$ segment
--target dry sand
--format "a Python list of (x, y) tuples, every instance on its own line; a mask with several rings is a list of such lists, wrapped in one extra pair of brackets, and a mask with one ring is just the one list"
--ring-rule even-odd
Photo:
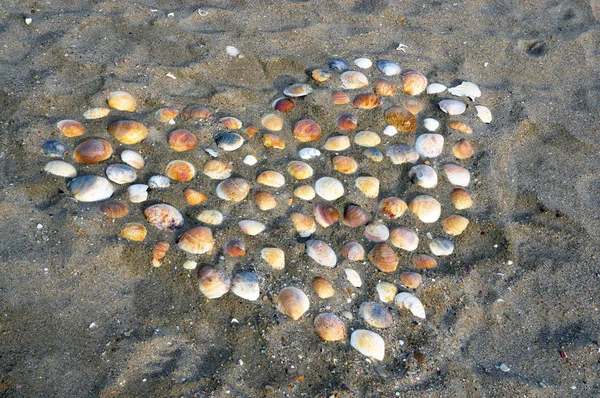
[[(0, 128), (2, 132), (0, 226), (0, 396), (54, 397), (277, 396), (301, 397), (482, 396), (599, 396), (599, 314), (600, 158), (599, 122), (600, 96), (599, 4), (597, 0), (313, 1), (36, 1), (3, 0), (0, 4)], [(174, 158), (192, 159), (199, 166), (209, 157), (200, 150), (178, 156), (172, 153), (163, 139), (169, 128), (156, 122), (152, 112), (165, 104), (180, 109), (188, 103), (201, 103), (255, 124), (287, 83), (308, 80), (306, 72), (337, 57), (349, 60), (359, 56), (398, 61), (404, 69), (420, 70), (431, 80), (452, 85), (464, 79), (479, 83), (484, 94), (482, 102), (494, 111), (491, 125), (478, 124), (472, 139), (477, 155), (467, 163), (478, 181), (470, 188), (476, 203), (468, 214), (472, 224), (456, 242), (456, 252), (424, 275), (424, 284), (416, 291), (427, 307), (428, 319), (424, 323), (394, 309), (395, 325), (381, 332), (387, 344), (385, 361), (371, 364), (345, 343), (322, 343), (312, 330), (312, 317), (327, 307), (339, 314), (372, 297), (379, 278), (397, 282), (397, 273), (387, 276), (362, 263), (354, 265), (366, 283), (351, 296), (340, 266), (321, 272), (303, 256), (303, 245), (285, 220), (290, 208), (280, 206), (269, 219), (248, 201), (240, 206), (224, 205), (213, 196), (205, 207), (218, 207), (232, 220), (240, 216), (271, 220), (269, 234), (249, 241), (245, 260), (211, 258), (229, 271), (254, 268), (260, 272), (266, 301), (251, 304), (232, 295), (210, 302), (199, 295), (193, 274), (182, 269), (185, 253), (171, 249), (163, 266), (154, 270), (149, 263), (152, 244), (163, 237), (174, 243), (175, 235), (151, 228), (144, 244), (118, 240), (120, 221), (110, 222), (98, 210), (98, 205), (74, 202), (63, 180), (40, 171), (48, 160), (39, 149), (47, 139), (60, 139), (72, 148), (83, 139), (62, 137), (55, 127), (57, 120), (80, 117), (88, 107), (103, 105), (106, 93), (120, 88), (134, 94), (140, 106), (134, 117), (152, 127), (149, 139), (133, 147), (146, 155), (148, 166), (140, 174), (142, 182)], [(270, 299), (285, 283), (300, 286), (312, 296), (311, 310), (297, 323), (278, 313)], [(286, 123), (305, 115), (319, 120), (329, 132), (339, 112), (319, 90), (290, 115)], [(378, 165), (361, 158), (362, 171), (381, 176), (383, 195), (397, 194), (405, 198), (417, 192), (393, 174), (398, 172), (387, 159)], [(289, 261), (285, 272), (268, 271), (256, 253), (266, 243), (285, 247)], [(166, 201), (183, 210), (188, 225), (197, 223), (181, 194), (184, 184), (176, 183), (166, 192), (151, 194), (151, 203)], [(336, 283), (339, 295), (328, 301), (316, 299), (309, 282), (318, 271)], [(224, 159), (237, 161), (239, 174), (253, 180), (255, 171), (239, 164), (240, 155), (266, 152), (257, 139)], [(319, 233), (337, 248), (344, 240), (359, 239), (362, 233), (340, 228)], [(268, 167), (282, 169), (298, 149), (291, 139), (287, 149), (269, 158)], [(124, 116), (115, 111), (106, 120), (86, 122), (88, 136), (106, 137), (106, 123)], [(233, 221), (214, 230), (218, 243), (240, 234)], [(212, 129), (181, 120), (177, 125), (195, 130), (203, 142), (211, 143)], [(143, 221), (142, 206), (132, 205), (127, 221)], [(101, 174), (107, 163), (79, 168), (80, 174)], [(450, 186), (444, 180), (437, 193), (446, 209)], [(203, 178), (194, 184), (212, 194), (216, 183)], [(228, 44), (239, 48), (244, 57), (233, 59), (224, 52)], [(430, 105), (423, 113), (443, 119), (441, 112)], [(316, 163), (319, 175), (328, 173), (329, 162)], [(352, 190), (347, 199), (372, 205)], [(427, 230), (407, 213), (405, 224)], [(370, 127), (382, 131), (382, 121), (372, 118)], [(403, 255), (400, 267), (410, 269), (409, 256)], [(348, 328), (365, 327), (356, 317)], [(281, 204), (291, 195), (287, 191), (279, 196)], [(113, 140), (117, 153), (124, 148)], [(504, 362), (510, 371), (497, 369)]]

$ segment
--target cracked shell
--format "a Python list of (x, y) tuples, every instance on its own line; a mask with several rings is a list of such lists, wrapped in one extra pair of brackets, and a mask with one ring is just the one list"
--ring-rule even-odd
[(149, 207), (144, 210), (144, 215), (148, 223), (160, 230), (173, 230), (180, 227), (184, 224), (184, 219), (180, 212), (174, 207), (167, 204), (157, 204)]

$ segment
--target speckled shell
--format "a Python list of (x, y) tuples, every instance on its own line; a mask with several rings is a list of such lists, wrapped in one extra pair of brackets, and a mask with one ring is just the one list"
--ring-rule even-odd
[(387, 124), (394, 126), (399, 132), (406, 133), (415, 133), (417, 126), (417, 122), (415, 117), (413, 114), (403, 107), (397, 107), (392, 107), (385, 111), (384, 116)]
[(124, 144), (135, 144), (141, 141), (147, 137), (148, 131), (146, 127), (140, 123), (136, 121), (126, 120), (122, 120), (110, 124), (107, 128), (108, 134), (112, 136), (119, 141)]
[(195, 148), (197, 143), (197, 138), (193, 133), (188, 130), (182, 129), (178, 129), (170, 133), (168, 138), (168, 142), (170, 146), (174, 151), (179, 152), (187, 151), (191, 150)]
[(176, 181), (187, 182), (194, 178), (196, 171), (194, 166), (190, 163), (186, 161), (182, 160), (173, 160), (167, 164), (166, 169), (166, 175), (171, 179)]
[(213, 299), (221, 297), (229, 291), (231, 286), (231, 281), (228, 275), (223, 271), (217, 270), (210, 266), (204, 266), (199, 269), (197, 274), (199, 283), (199, 290), (207, 299)]
[(95, 164), (110, 158), (113, 152), (111, 144), (104, 139), (92, 138), (81, 142), (75, 149), (73, 155), (76, 162), (86, 164)]
[(323, 299), (333, 297), (335, 294), (335, 290), (331, 284), (324, 278), (320, 276), (316, 276), (312, 281), (312, 285), (316, 293), (319, 297)]
[(232, 169), (229, 163), (224, 162), (219, 160), (213, 160), (208, 161), (203, 168), (203, 173), (212, 179), (221, 180), (226, 179), (230, 177), (232, 173)]
[(203, 227), (195, 227), (183, 233), (178, 242), (178, 247), (187, 252), (193, 254), (203, 254), (212, 252), (214, 246), (214, 242), (212, 232), (209, 228)]
[(110, 109), (108, 108), (101, 107), (99, 108), (91, 108), (84, 112), (83, 114), (84, 118), (91, 120), (98, 119), (102, 118), (106, 116), (110, 113)]
[(277, 307), (279, 311), (293, 319), (297, 320), (309, 309), (310, 303), (309, 299), (303, 291), (295, 287), (286, 287), (279, 292)]
[(389, 197), (384, 199), (379, 203), (379, 207), (382, 213), (388, 217), (393, 219), (401, 217), (405, 212), (408, 208), (407, 204), (401, 199), (396, 197)]
[(335, 253), (331, 247), (323, 241), (317, 240), (310, 240), (306, 242), (306, 254), (312, 259), (319, 264), (326, 267), (334, 267), (337, 262), (337, 257)]
[(107, 178), (96, 176), (92, 176), (88, 175), (75, 178), (69, 182), (68, 187), (76, 200), (83, 202), (91, 202), (100, 201), (109, 198), (114, 193), (114, 188)]
[(439, 134), (421, 134), (415, 142), (415, 150), (422, 156), (428, 158), (434, 158), (439, 156), (442, 154), (444, 142), (444, 137)]
[(160, 230), (173, 230), (181, 227), (184, 223), (183, 215), (174, 207), (167, 204), (157, 204), (149, 207), (144, 210), (144, 215), (148, 223)]
[(75, 137), (80, 136), (84, 134), (85, 130), (82, 124), (74, 120), (62, 120), (57, 123), (57, 127), (61, 132), (61, 133), (67, 137)]
[(217, 186), (216, 191), (219, 198), (226, 200), (235, 202), (239, 202), (245, 199), (248, 194), (250, 190), (250, 184), (247, 180), (240, 178), (230, 178), (222, 182)]
[(182, 116), (186, 118), (195, 119), (207, 119), (213, 116), (209, 109), (204, 106), (198, 105), (191, 105), (184, 108), (182, 112)]
[(374, 83), (373, 84), (374, 92), (379, 95), (386, 96), (393, 96), (395, 92), (395, 88), (393, 84), (390, 82), (386, 80), (382, 79), (377, 79), (372, 82)]
[(307, 142), (314, 141), (318, 140), (321, 136), (321, 129), (320, 125), (316, 122), (312, 120), (308, 119), (303, 119), (297, 122), (296, 122), (293, 129), (293, 133), (296, 139), (300, 142)]
[(371, 263), (377, 268), (381, 271), (387, 273), (394, 272), (397, 268), (399, 261), (397, 255), (391, 247), (384, 243), (377, 243), (374, 247), (369, 253), (368, 258)]
[(335, 341), (344, 340), (346, 337), (346, 328), (344, 323), (337, 315), (330, 313), (319, 313), (314, 320), (314, 326), (316, 334), (324, 341)]
[(145, 240), (147, 232), (146, 228), (142, 224), (132, 223), (127, 223), (122, 226), (120, 232), (120, 236), (125, 239), (132, 241), (141, 241)]

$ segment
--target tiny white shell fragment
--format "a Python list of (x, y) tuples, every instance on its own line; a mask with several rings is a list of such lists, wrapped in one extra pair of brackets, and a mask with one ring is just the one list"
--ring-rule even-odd
[(453, 95), (461, 97), (462, 96), (468, 96), (473, 102), (477, 98), (481, 96), (481, 92), (478, 86), (471, 82), (466, 81), (455, 87), (449, 88), (448, 91)]
[(435, 94), (440, 93), (446, 90), (448, 88), (447, 87), (441, 84), (437, 83), (432, 83), (428, 85), (426, 89), (427, 94)]
[(366, 69), (370, 68), (373, 64), (371, 60), (367, 58), (362, 58), (362, 57), (354, 60), (354, 62), (359, 68)]
[(385, 353), (385, 343), (382, 337), (376, 333), (368, 330), (360, 329), (354, 331), (352, 334), (350, 343), (352, 347), (365, 356), (374, 358), (380, 361), (384, 359)]
[(481, 105), (478, 105), (475, 107), (477, 111), (477, 115), (482, 122), (486, 123), (490, 123), (492, 120), (492, 115), (490, 109), (486, 107)]
[(440, 124), (436, 119), (431, 118), (427, 118), (423, 120), (423, 126), (429, 131), (433, 132), (437, 130), (439, 128)]
[(362, 281), (359, 274), (354, 270), (353, 269), (345, 268), (344, 271), (349, 282), (355, 287), (361, 287), (362, 285)]
[(128, 187), (128, 191), (129, 199), (132, 203), (140, 203), (145, 201), (148, 197), (148, 185), (142, 184), (135, 184)]
[(398, 130), (393, 126), (389, 125), (385, 127), (383, 131), (383, 134), (392, 137), (390, 136), (395, 136), (398, 132)]
[(145, 163), (145, 162), (142, 156), (138, 153), (132, 150), (126, 149), (128, 150), (124, 150), (121, 154), (121, 160), (125, 163), (134, 168), (139, 169), (143, 167)]
[(415, 316), (422, 319), (426, 318), (425, 310), (423, 305), (421, 301), (414, 295), (410, 293), (406, 292), (401, 292), (394, 298), (395, 305), (402, 309), (408, 310)]
[(211, 156), (217, 158), (215, 157), (219, 157), (219, 153), (215, 150), (209, 147), (204, 147), (203, 150)]
[(240, 52), (239, 51), (236, 47), (232, 46), (226, 46), (226, 51), (228, 55), (232, 57), (236, 57), (239, 56)]
[(456, 100), (443, 100), (439, 102), (439, 106), (442, 111), (450, 115), (460, 115), (466, 111), (466, 106), (463, 102)]
[(51, 174), (62, 177), (71, 178), (75, 177), (78, 174), (74, 166), (64, 161), (60, 160), (52, 161), (45, 165), (44, 170), (45, 171)]
[(197, 262), (192, 260), (187, 260), (189, 261), (185, 261), (183, 265), (183, 268), (189, 270), (194, 270), (197, 266)]
[(258, 161), (255, 156), (251, 155), (246, 155), (243, 161), (244, 163), (245, 164), (251, 166), (255, 165)]
[(298, 154), (300, 158), (304, 160), (308, 160), (317, 157), (321, 155), (321, 153), (318, 149), (310, 147), (308, 147), (300, 150), (299, 150)]

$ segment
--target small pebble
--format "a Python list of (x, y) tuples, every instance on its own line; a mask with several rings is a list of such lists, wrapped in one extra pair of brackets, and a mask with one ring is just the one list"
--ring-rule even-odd
[(25, 18), (24, 22), (25, 22), (26, 25), (30, 25), (32, 22), (32, 18)]
[(238, 49), (236, 47), (232, 46), (227, 46), (226, 49), (227, 54), (232, 57), (238, 57), (240, 53)]
[(251, 165), (249, 166), (255, 165), (258, 161), (255, 156), (251, 155), (246, 155), (243, 161), (246, 165)]

